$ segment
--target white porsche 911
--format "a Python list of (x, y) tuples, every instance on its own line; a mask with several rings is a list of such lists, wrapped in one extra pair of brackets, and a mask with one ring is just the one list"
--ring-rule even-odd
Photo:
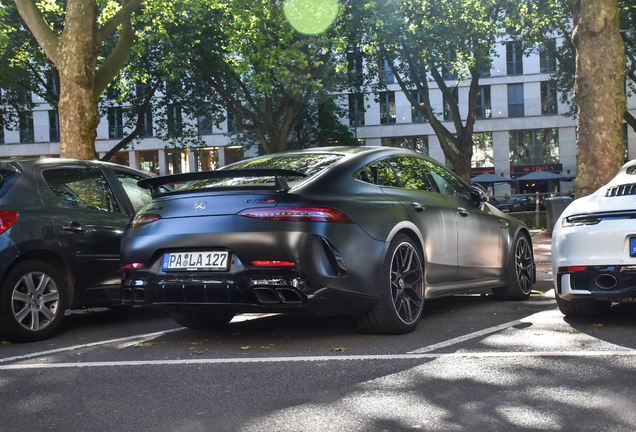
[(613, 302), (636, 301), (636, 160), (626, 163), (609, 183), (590, 195), (576, 200), (567, 207), (556, 222), (553, 231), (551, 257), (557, 303), (562, 313), (567, 316), (596, 316), (607, 312)]

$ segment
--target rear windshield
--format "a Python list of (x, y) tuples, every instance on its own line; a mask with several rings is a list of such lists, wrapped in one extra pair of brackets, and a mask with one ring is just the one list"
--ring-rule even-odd
[(19, 170), (13, 166), (5, 163), (1, 163), (0, 166), (0, 198), (4, 196), (7, 192), (17, 180), (21, 174)]
[[(311, 177), (340, 160), (345, 156), (337, 154), (298, 154), (300, 155), (276, 156), (266, 157), (242, 161), (223, 168), (218, 171), (240, 169), (284, 169), (296, 171), (305, 174), (307, 177), (295, 176), (290, 176), (285, 179), (291, 187), (296, 183)], [(182, 185), (179, 189), (197, 189), (215, 187), (241, 186), (274, 184), (274, 176), (268, 176), (258, 177), (250, 176), (245, 177), (231, 178), (225, 179), (221, 178), (199, 180)]]

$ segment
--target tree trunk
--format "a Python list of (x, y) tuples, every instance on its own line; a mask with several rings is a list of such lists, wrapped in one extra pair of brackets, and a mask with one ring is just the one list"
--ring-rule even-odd
[(58, 58), (57, 67), (60, 73), (60, 91), (59, 110), (60, 132), (60, 156), (84, 159), (92, 159), (96, 158), (95, 149), (96, 128), (100, 120), (97, 103), (98, 99), (95, 89), (95, 76), (97, 56), (99, 52), (99, 47), (97, 43), (97, 25), (96, 20), (98, 12), (97, 5), (93, 0), (68, 2), (67, 6), (65, 27), (60, 39), (60, 51), (65, 53)]
[[(98, 109), (98, 98), (123, 65), (133, 43), (134, 35), (130, 20), (131, 13), (141, 4), (142, 0), (122, 0), (122, 6), (118, 12), (99, 28), (97, 22), (99, 11), (96, 0), (67, 0), (64, 29), (59, 36), (51, 30), (34, 0), (14, 0), (20, 14), (49, 59), (55, 64), (59, 73), (60, 83), (60, 93), (58, 105), (60, 129), (60, 157), (91, 159), (96, 157), (95, 147), (96, 129), (100, 121)], [(121, 27), (118, 44), (105, 61), (98, 72), (97, 68), (97, 57), (103, 41)]]
[(624, 160), (625, 146), (623, 140), (623, 121), (626, 105), (624, 74), (625, 68), (625, 54), (619, 26), (619, 10), (617, 0), (567, 0), (573, 19), (573, 42), (576, 48), (576, 70), (575, 99), (578, 106), (577, 169), (577, 177), (574, 183), (574, 190), (577, 198), (591, 194), (611, 179), (621, 167)]

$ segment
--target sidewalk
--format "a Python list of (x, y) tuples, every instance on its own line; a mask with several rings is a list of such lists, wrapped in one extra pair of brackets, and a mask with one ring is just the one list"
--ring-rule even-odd
[(546, 292), (553, 288), (553, 278), (551, 264), (551, 236), (544, 230), (531, 230), (533, 247), (534, 251), (537, 274), (537, 282), (535, 285), (535, 290)]

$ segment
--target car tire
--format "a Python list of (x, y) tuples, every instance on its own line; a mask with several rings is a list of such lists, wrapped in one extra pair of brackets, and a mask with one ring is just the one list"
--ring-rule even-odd
[(375, 306), (366, 313), (358, 317), (358, 325), (364, 332), (376, 334), (405, 334), (414, 330), (421, 316), (424, 303), (424, 263), (418, 248), (408, 235), (400, 234), (394, 238), (390, 244), (383, 265), (379, 282), (379, 299)]
[(561, 313), (568, 317), (592, 317), (603, 316), (607, 314), (611, 307), (611, 302), (607, 301), (601, 301), (594, 299), (590, 299), (584, 298), (580, 299), (566, 300), (562, 299), (559, 295), (555, 295), (557, 304)]
[(519, 233), (514, 240), (505, 274), (505, 286), (492, 289), (495, 299), (509, 301), (521, 301), (529, 298), (535, 279), (535, 268), (534, 257), (532, 247), (528, 238), (525, 234)]
[(0, 287), (0, 333), (4, 339), (14, 342), (31, 342), (49, 338), (56, 332), (62, 321), (66, 308), (67, 301), (64, 281), (56, 269), (51, 265), (41, 261), (29, 260), (20, 263), (8, 271)]
[(180, 325), (194, 329), (211, 329), (224, 327), (231, 321), (235, 314), (231, 312), (223, 312), (201, 313), (188, 312), (174, 311), (170, 311), (169, 313), (172, 319)]

